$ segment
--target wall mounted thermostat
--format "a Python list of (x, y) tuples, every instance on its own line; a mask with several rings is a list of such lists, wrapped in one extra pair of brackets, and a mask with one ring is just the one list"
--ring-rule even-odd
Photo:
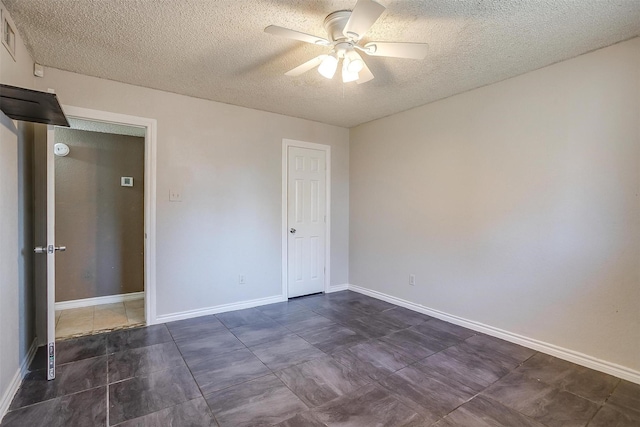
[(126, 187), (133, 187), (133, 177), (121, 177), (121, 186)]
[(66, 144), (62, 143), (57, 143), (55, 144), (54, 145), (54, 154), (58, 156), (62, 156), (63, 157), (68, 155), (70, 150), (68, 146)]

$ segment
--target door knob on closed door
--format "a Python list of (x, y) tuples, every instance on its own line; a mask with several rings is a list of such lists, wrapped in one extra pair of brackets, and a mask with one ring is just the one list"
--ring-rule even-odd
[(295, 234), (296, 233), (296, 229), (295, 228), (291, 228), (290, 231), (291, 234)]
[(55, 251), (59, 251), (63, 252), (66, 251), (66, 246), (56, 246), (54, 247)]

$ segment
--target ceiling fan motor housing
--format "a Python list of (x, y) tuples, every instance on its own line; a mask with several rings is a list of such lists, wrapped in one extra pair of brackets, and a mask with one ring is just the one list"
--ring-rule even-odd
[(352, 12), (349, 10), (343, 10), (339, 11), (336, 11), (330, 14), (326, 17), (324, 21), (323, 26), (329, 37), (332, 42), (343, 40), (347, 41), (348, 40), (343, 33), (343, 31), (350, 17)]

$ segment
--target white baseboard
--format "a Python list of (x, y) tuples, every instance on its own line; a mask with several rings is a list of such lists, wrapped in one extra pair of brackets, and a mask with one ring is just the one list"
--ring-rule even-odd
[(144, 299), (145, 292), (136, 292), (132, 293), (122, 294), (91, 298), (82, 299), (59, 302), (55, 302), (55, 310), (61, 310), (86, 307), (105, 304), (109, 304), (140, 299)]
[(348, 289), (363, 294), (385, 301), (464, 327), (545, 353), (549, 355), (627, 380), (634, 383), (640, 384), (640, 372), (614, 363), (603, 360), (575, 351), (514, 333), (433, 309), (409, 301), (376, 291), (350, 284)]
[(163, 315), (157, 315), (155, 324), (162, 323), (192, 318), (202, 316), (249, 308), (280, 302), (287, 301), (287, 298), (281, 295), (269, 297), (221, 305), (199, 309), (191, 310)]
[(6, 414), (13, 399), (21, 384), (22, 380), (26, 374), (38, 348), (36, 339), (34, 339), (28, 351), (7, 388), (0, 399), (0, 423)]
[(343, 284), (339, 285), (334, 285), (325, 290), (325, 293), (330, 293), (347, 290), (349, 289), (349, 284)]

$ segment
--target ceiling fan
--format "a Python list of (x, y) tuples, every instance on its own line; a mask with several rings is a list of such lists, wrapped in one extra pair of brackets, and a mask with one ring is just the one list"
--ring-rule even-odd
[(321, 75), (331, 80), (336, 72), (340, 59), (342, 61), (342, 79), (345, 83), (355, 81), (359, 84), (372, 80), (374, 76), (358, 52), (362, 52), (370, 56), (378, 56), (415, 59), (424, 59), (427, 53), (428, 45), (424, 43), (370, 42), (363, 45), (359, 44), (365, 33), (370, 29), (386, 8), (382, 5), (372, 0), (358, 0), (355, 7), (352, 11), (346, 10), (335, 11), (326, 17), (323, 25), (329, 37), (324, 38), (273, 25), (266, 27), (264, 31), (268, 33), (312, 44), (330, 47), (331, 51), (327, 54), (320, 55), (285, 73), (288, 76), (298, 76), (316, 67)]

